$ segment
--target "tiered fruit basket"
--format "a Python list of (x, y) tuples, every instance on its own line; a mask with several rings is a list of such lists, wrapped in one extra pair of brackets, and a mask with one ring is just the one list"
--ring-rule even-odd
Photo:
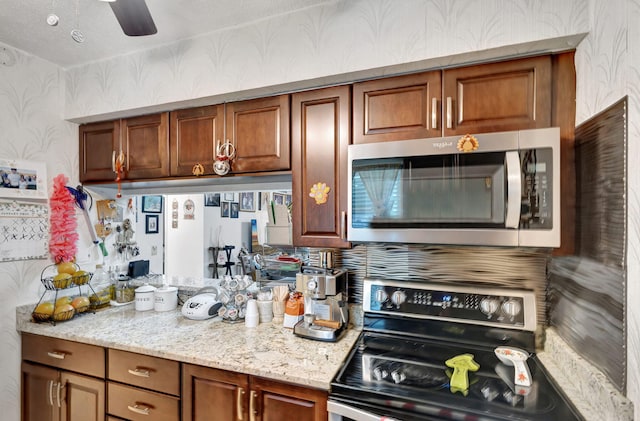
[[(100, 300), (90, 284), (92, 273), (81, 270), (76, 263), (64, 263), (64, 268), (60, 265), (50, 265), (44, 268), (41, 275), (41, 282), (46, 289), (32, 312), (32, 318), (34, 322), (62, 322), (70, 320), (76, 316), (98, 307)], [(78, 294), (73, 296), (67, 293), (58, 294), (62, 291), (70, 292), (74, 288), (78, 288)], [(83, 286), (86, 291), (83, 293)]]

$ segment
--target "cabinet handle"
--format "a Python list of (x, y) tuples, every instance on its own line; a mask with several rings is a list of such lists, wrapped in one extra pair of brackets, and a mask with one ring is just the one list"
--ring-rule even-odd
[(136, 403), (133, 406), (129, 405), (127, 407), (130, 411), (138, 414), (145, 415), (150, 415), (150, 410), (152, 409), (148, 406), (144, 406), (146, 405)]
[(341, 214), (341, 220), (340, 225), (341, 225), (340, 229), (341, 237), (342, 240), (346, 240), (347, 235), (346, 230), (347, 232), (347, 215), (346, 211), (342, 211)]
[(453, 122), (452, 113), (452, 99), (451, 97), (447, 97), (446, 102), (446, 128), (451, 130), (452, 126), (452, 120)]
[(140, 377), (150, 378), (150, 371), (146, 369), (136, 367), (135, 369), (128, 369), (128, 372), (133, 375)]
[(437, 98), (433, 96), (432, 100), (431, 109), (431, 125), (433, 129), (437, 129)]
[(237, 393), (236, 409), (238, 421), (242, 421), (244, 416), (243, 399), (245, 392), (243, 388), (238, 388)]
[(250, 394), (250, 421), (256, 421), (256, 417), (257, 411), (255, 407), (256, 403), (255, 402), (257, 396), (257, 392), (255, 391), (251, 391)]
[(49, 396), (49, 405), (52, 406), (54, 405), (53, 400), (53, 388), (54, 382), (55, 381), (51, 380), (48, 382)]
[(114, 150), (112, 154), (112, 171), (115, 172), (116, 172), (116, 167), (115, 163), (116, 157), (116, 151)]
[(58, 381), (56, 385), (57, 387), (56, 395), (57, 405), (59, 409), (61, 406), (61, 391), (64, 386), (59, 382)]
[(47, 355), (53, 358), (63, 360), (67, 354), (65, 352), (61, 352), (54, 351), (50, 352), (47, 352)]

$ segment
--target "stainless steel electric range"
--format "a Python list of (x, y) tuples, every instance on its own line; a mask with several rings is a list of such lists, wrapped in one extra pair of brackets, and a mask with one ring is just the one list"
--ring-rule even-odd
[(328, 405), (329, 421), (348, 420), (362, 421), (385, 420), (463, 420), (467, 421), (526, 420), (563, 421), (582, 420), (580, 415), (549, 376), (535, 354), (536, 305), (534, 292), (508, 289), (480, 289), (418, 282), (388, 281), (366, 279), (363, 285), (364, 329), (344, 365), (333, 380)]

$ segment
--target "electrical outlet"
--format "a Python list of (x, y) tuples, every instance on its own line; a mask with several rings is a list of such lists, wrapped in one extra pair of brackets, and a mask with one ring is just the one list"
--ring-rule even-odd
[(151, 249), (151, 255), (153, 256), (157, 255), (157, 246), (152, 246)]

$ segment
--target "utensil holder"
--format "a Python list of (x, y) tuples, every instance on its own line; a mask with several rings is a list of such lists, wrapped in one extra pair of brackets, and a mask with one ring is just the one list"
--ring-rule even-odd
[(273, 316), (272, 323), (277, 324), (282, 324), (284, 321), (284, 314), (286, 305), (286, 301), (276, 301), (274, 300), (272, 305), (273, 311)]

